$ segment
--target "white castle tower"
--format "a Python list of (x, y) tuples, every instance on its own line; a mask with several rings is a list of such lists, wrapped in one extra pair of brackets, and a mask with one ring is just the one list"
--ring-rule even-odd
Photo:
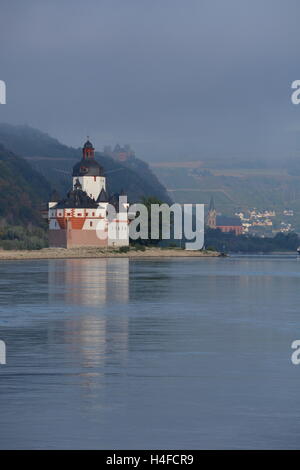
[(96, 200), (100, 194), (102, 189), (106, 190), (106, 179), (103, 175), (103, 170), (94, 157), (94, 149), (92, 143), (88, 140), (87, 140), (82, 150), (83, 155), (81, 161), (74, 166), (73, 171), (73, 189), (79, 180), (82, 190), (86, 192), (88, 196)]

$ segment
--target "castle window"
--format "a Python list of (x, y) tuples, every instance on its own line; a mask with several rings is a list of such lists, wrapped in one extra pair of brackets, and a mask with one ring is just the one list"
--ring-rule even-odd
[(90, 227), (94, 226), (93, 225), (93, 222), (91, 220), (90, 222)]
[(96, 176), (94, 176), (94, 181), (96, 181)]
[(76, 214), (79, 216), (82, 216), (82, 214), (80, 213)]

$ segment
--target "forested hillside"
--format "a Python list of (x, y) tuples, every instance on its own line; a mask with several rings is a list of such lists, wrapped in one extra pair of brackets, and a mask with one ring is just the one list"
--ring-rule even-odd
[(29, 224), (38, 225), (42, 225), (42, 220), (40, 214), (40, 205), (43, 200), (47, 200), (50, 192), (50, 186), (47, 180), (35, 170), (30, 165), (25, 159), (17, 156), (0, 144), (0, 221), (2, 225), (7, 224), (20, 224), (25, 225)]
[[(0, 142), (16, 154), (26, 158), (28, 162), (48, 180), (52, 188), (57, 190), (62, 196), (70, 189), (71, 183), (71, 174), (73, 165), (81, 158), (81, 149), (69, 147), (61, 143), (47, 134), (27, 126), (15, 126), (7, 124), (0, 124)], [(96, 152), (96, 157), (99, 163), (103, 166), (105, 175), (107, 178), (107, 184), (108, 190), (112, 193), (124, 190), (128, 197), (130, 202), (137, 202), (143, 197), (154, 196), (166, 202), (171, 201), (163, 186), (149, 168), (147, 164), (138, 159), (134, 159), (134, 164), (123, 164), (107, 156), (105, 156), (100, 152)]]

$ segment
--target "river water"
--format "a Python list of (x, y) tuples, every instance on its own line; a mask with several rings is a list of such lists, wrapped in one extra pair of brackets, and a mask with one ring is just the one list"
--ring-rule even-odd
[(300, 448), (300, 366), (293, 365), (291, 343), (300, 337), (300, 261), (294, 255), (282, 256), (233, 256), (228, 258), (143, 260), (109, 259), (6, 261), (0, 263), (0, 338), (6, 342), (8, 364), (0, 366), (0, 448), (11, 449), (119, 449), (177, 449)]

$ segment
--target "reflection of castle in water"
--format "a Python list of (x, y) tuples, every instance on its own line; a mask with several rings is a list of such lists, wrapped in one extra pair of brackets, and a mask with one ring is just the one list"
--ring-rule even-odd
[[(61, 339), (67, 346), (68, 351), (78, 357), (78, 364), (85, 368), (98, 367), (106, 364), (108, 355), (115, 358), (118, 363), (122, 363), (126, 358), (126, 352), (128, 348), (128, 316), (122, 314), (122, 304), (127, 304), (129, 296), (129, 259), (122, 259), (103, 258), (105, 259), (84, 259), (50, 260), (49, 265), (48, 279), (49, 293), (49, 303), (54, 304), (65, 305), (67, 311), (71, 309), (70, 315), (63, 314), (63, 325), (59, 326), (55, 321), (58, 328), (51, 332), (55, 335), (64, 335)], [(108, 313), (107, 308), (103, 308), (106, 304), (111, 305)], [(86, 373), (86, 377), (90, 377), (90, 373)], [(92, 380), (88, 378), (90, 386)]]
[(102, 259), (80, 259), (52, 260), (49, 264), (49, 300), (54, 301), (63, 300), (68, 304), (92, 306), (100, 305), (109, 301), (127, 303), (129, 296), (129, 259), (122, 259), (104, 258)]

